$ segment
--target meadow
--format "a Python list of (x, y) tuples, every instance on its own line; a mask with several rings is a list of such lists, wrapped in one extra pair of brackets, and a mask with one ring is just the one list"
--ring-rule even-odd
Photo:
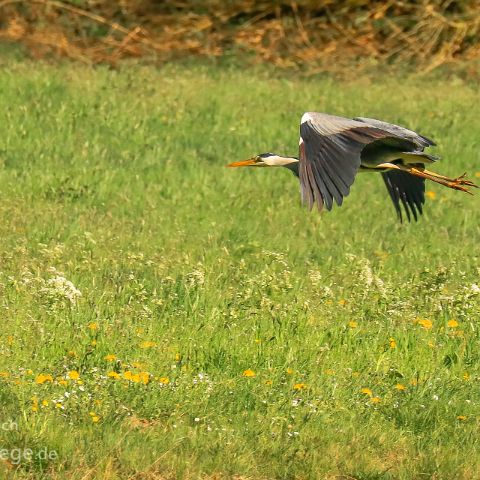
[(0, 338), (0, 477), (20, 479), (360, 479), (480, 479), (480, 278), (480, 198), (428, 183), (425, 214), (418, 222), (399, 224), (380, 175), (359, 175), (343, 207), (321, 215), (301, 207), (298, 182), (286, 169), (226, 169), (223, 165), (264, 151), (297, 154), (299, 119), (304, 111), (322, 111), (345, 116), (371, 116), (404, 125), (438, 141), (434, 153), (443, 157), (432, 169), (454, 177), (466, 171), (480, 182), (479, 89), (455, 76), (369, 75), (341, 80), (321, 75), (305, 78), (264, 68), (174, 64), (161, 68), (125, 64), (119, 71), (72, 64), (53, 65), (9, 58), (0, 61), (0, 279), (2, 327)]

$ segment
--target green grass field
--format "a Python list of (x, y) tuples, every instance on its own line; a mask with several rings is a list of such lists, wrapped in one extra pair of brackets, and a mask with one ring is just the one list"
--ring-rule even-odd
[(471, 197), (430, 183), (425, 215), (418, 223), (399, 224), (380, 175), (359, 175), (343, 207), (321, 215), (301, 207), (297, 179), (283, 169), (226, 169), (224, 164), (266, 151), (296, 155), (299, 118), (304, 111), (322, 111), (347, 116), (364, 115), (402, 124), (438, 141), (435, 153), (444, 157), (433, 169), (448, 175), (480, 176), (479, 90), (457, 79), (374, 77), (339, 81), (325, 77), (302, 79), (265, 70), (252, 71), (226, 67), (172, 65), (162, 69), (131, 66), (119, 71), (4, 60), (0, 74), (0, 284), (3, 325), (0, 341), (0, 477), (24, 479), (370, 479), (480, 479), (480, 297), (480, 196)]

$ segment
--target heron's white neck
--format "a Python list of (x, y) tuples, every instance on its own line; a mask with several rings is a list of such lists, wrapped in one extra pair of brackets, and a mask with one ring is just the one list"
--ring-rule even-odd
[(286, 157), (277, 155), (273, 155), (263, 159), (263, 161), (266, 165), (271, 166), (286, 166), (293, 163), (298, 163), (298, 158), (292, 157)]

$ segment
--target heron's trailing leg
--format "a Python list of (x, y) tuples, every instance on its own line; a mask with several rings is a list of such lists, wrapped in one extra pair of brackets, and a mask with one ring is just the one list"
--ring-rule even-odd
[(453, 179), (450, 178), (427, 170), (425, 169), (419, 169), (415, 167), (414, 168), (437, 178), (451, 182), (460, 182), (461, 185), (464, 185), (473, 187), (478, 188), (478, 186), (471, 181), (466, 179), (465, 180), (466, 174), (466, 172), (460, 176)]
[(453, 189), (463, 191), (467, 193), (472, 194), (466, 187), (473, 187), (478, 188), (478, 186), (471, 181), (466, 179), (464, 174), (456, 178), (452, 178), (437, 174), (437, 173), (429, 171), (425, 169), (414, 167), (389, 163), (385, 163), (377, 166), (380, 168), (386, 168), (402, 170), (416, 176), (430, 180)]

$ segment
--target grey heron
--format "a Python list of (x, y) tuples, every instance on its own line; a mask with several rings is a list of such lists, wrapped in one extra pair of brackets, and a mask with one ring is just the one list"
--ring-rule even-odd
[(426, 170), (424, 165), (435, 162), (438, 158), (424, 151), (426, 147), (435, 146), (433, 141), (407, 128), (370, 118), (358, 117), (351, 119), (315, 112), (307, 112), (301, 117), (299, 148), (299, 157), (287, 157), (271, 153), (263, 153), (247, 160), (230, 163), (229, 167), (251, 166), (256, 167), (287, 167), (300, 179), (302, 201), (311, 209), (315, 203), (320, 211), (324, 206), (331, 211), (334, 201), (339, 207), (348, 194), (358, 171), (381, 173), (386, 186), (400, 221), (402, 221), (402, 204), (409, 222), (412, 216), (416, 220), (423, 211), (425, 200), (425, 178), (450, 188), (470, 193), (468, 187), (478, 187), (466, 178), (464, 174), (454, 179)]

